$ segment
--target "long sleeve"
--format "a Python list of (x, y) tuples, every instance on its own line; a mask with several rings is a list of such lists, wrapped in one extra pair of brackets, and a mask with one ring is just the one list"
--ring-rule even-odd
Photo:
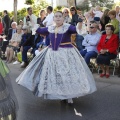
[(43, 25), (47, 24), (46, 25), (46, 27), (50, 26), (54, 23), (53, 19), (54, 15), (54, 13), (52, 13), (48, 15), (43, 22)]
[(48, 35), (49, 34), (48, 29), (48, 27), (44, 27), (46, 28), (38, 28), (36, 31), (37, 34)]
[(90, 46), (90, 45), (87, 41), (88, 37), (87, 39), (87, 34), (84, 38), (83, 42), (82, 43), (83, 46)]
[(119, 22), (117, 20), (115, 26), (115, 31), (114, 32), (115, 34), (119, 33)]
[(102, 36), (99, 43), (98, 44), (97, 48), (100, 53), (101, 48), (102, 49), (108, 49), (110, 53), (116, 54), (117, 52), (118, 47), (119, 43), (119, 39), (117, 35), (115, 34), (113, 34), (111, 38), (105, 43), (106, 35), (102, 35)]
[(119, 32), (119, 22), (116, 18), (112, 21), (111, 22), (111, 23), (114, 27), (115, 29), (114, 34), (118, 34)]
[(72, 25), (71, 24), (68, 30), (68, 31), (70, 34), (74, 34), (77, 33), (76, 28), (76, 27)]
[(5, 29), (9, 29), (10, 25), (10, 19), (8, 15), (6, 15), (4, 19), (5, 25)]
[(89, 44), (93, 46), (96, 46), (100, 40), (101, 35), (98, 34), (94, 41), (89, 41)]
[(119, 46), (119, 40), (118, 36), (117, 36), (113, 39), (112, 44), (108, 49), (110, 53), (112, 53), (116, 51)]
[(37, 18), (33, 13), (31, 17), (32, 21), (32, 26), (33, 28), (36, 23), (37, 25)]
[(26, 25), (26, 17), (24, 17), (23, 22), (24, 25)]

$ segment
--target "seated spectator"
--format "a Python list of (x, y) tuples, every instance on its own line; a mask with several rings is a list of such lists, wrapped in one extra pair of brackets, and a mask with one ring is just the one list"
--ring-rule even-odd
[(8, 36), (6, 36), (7, 41), (4, 41), (3, 43), (3, 47), (2, 48), (3, 54), (5, 54), (6, 48), (9, 43), (9, 40), (11, 40), (13, 34), (17, 32), (16, 27), (17, 27), (17, 23), (15, 22), (14, 21), (11, 25), (12, 28), (9, 28), (8, 32)]
[(97, 49), (97, 45), (100, 39), (101, 35), (101, 34), (97, 32), (98, 28), (98, 27), (97, 23), (93, 23), (91, 24), (89, 30), (90, 28), (89, 32), (91, 32), (85, 36), (83, 41), (82, 44), (84, 47), (85, 45), (85, 49), (81, 50), (80, 53), (84, 58), (87, 64), (91, 63), (90, 62), (90, 59), (94, 57), (97, 57), (97, 53), (98, 53)]
[(106, 25), (105, 29), (106, 33), (107, 34), (103, 35), (102, 36), (99, 43), (97, 47), (99, 54), (97, 58), (97, 64), (99, 64), (102, 70), (102, 74), (101, 72), (100, 77), (106, 76), (106, 78), (109, 78), (110, 75), (109, 70), (110, 60), (116, 58), (117, 54), (118, 44), (118, 36), (116, 34), (112, 34), (114, 33), (114, 29), (113, 25), (108, 25), (110, 24)]
[(37, 33), (34, 35), (33, 35), (28, 39), (27, 40), (23, 45), (24, 47), (27, 46), (31, 46), (31, 47), (28, 51), (33, 54), (33, 58), (35, 56), (35, 52), (43, 42), (44, 37), (42, 35), (38, 35)]
[(46, 43), (46, 37), (45, 36), (41, 37), (44, 39), (40, 39), (42, 40), (38, 43), (37, 44), (37, 48), (39, 49), (35, 50), (35, 55), (38, 55), (42, 49), (43, 49), (47, 46)]
[(115, 34), (118, 34), (119, 32), (119, 22), (116, 18), (116, 11), (115, 10), (111, 10), (111, 12), (110, 10), (108, 14), (111, 20), (110, 22), (113, 26), (115, 30), (114, 31)]
[(11, 63), (13, 59), (14, 51), (15, 49), (16, 51), (19, 47), (19, 44), (21, 41), (22, 36), (21, 38), (22, 34), (22, 29), (20, 25), (18, 26), (17, 27), (17, 33), (14, 33), (12, 36), (11, 41), (10, 39), (9, 44), (7, 48), (6, 49), (7, 54), (7, 58), (6, 62)]
[(68, 8), (63, 8), (62, 12), (64, 17), (64, 23), (70, 23), (71, 21), (70, 14), (69, 16), (70, 12)]
[(9, 29), (8, 34), (8, 41), (11, 40), (13, 34), (17, 32), (17, 23), (16, 22), (12, 22), (11, 25), (12, 28)]
[(29, 39), (30, 39), (31, 35), (31, 31), (30, 31), (28, 26), (26, 25), (24, 25), (22, 29), (23, 31), (23, 33), (20, 45), (20, 50), (22, 53), (22, 60), (21, 67), (23, 67), (23, 68), (27, 66), (28, 64), (27, 54), (28, 50), (32, 47), (30, 45), (24, 46), (25, 42)]

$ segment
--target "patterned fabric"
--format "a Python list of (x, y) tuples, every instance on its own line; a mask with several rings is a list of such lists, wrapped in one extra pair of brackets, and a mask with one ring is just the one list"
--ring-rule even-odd
[[(70, 26), (70, 24), (64, 23), (62, 27), (63, 28), (59, 30), (58, 33), (61, 34), (65, 33), (69, 28)], [(52, 33), (56, 33), (55, 32), (56, 25), (53, 25), (48, 27), (48, 32)]]
[(0, 120), (15, 120), (16, 118), (16, 109), (17, 111), (14, 100), (12, 99), (14, 98), (12, 98), (11, 99), (11, 94), (9, 93), (12, 93), (12, 96), (13, 97), (13, 93), (14, 94), (12, 89), (8, 89), (11, 88), (10, 82), (11, 81), (7, 79), (7, 80), (4, 79), (0, 73)]
[(0, 60), (0, 74), (4, 77), (9, 73), (9, 69), (1, 59)]
[(76, 48), (60, 48), (56, 51), (53, 51), (52, 48), (46, 47), (48, 48), (43, 49), (32, 61), (29, 65), (19, 76), (16, 80), (17, 83), (27, 88), (33, 92), (33, 93), (39, 97), (40, 97), (44, 96), (44, 98), (49, 99), (65, 99), (78, 97), (86, 95), (96, 91), (96, 87), (93, 76), (89, 69), (84, 60), (81, 56), (79, 52)]

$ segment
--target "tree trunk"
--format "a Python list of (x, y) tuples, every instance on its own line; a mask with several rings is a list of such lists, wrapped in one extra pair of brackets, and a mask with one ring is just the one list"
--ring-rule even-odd
[(14, 0), (14, 21), (17, 22), (17, 0)]

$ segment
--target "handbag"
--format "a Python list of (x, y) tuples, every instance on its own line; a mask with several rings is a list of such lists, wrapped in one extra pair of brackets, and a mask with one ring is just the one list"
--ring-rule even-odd
[(17, 58), (19, 62), (22, 62), (22, 53), (20, 52), (17, 53)]

